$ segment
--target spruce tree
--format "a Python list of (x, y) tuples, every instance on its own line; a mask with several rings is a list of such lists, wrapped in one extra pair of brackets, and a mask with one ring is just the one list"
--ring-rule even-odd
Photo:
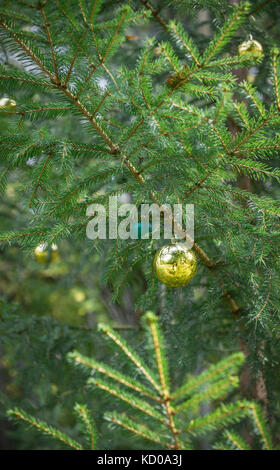
[[(142, 317), (149, 309), (154, 312), (160, 324), (160, 330), (169, 351), (168, 363), (174, 389), (185, 383), (188, 374), (197, 374), (231, 354), (244, 354), (245, 361), (237, 394), (238, 400), (248, 404), (256, 431), (261, 434), (258, 424), (270, 419), (272, 438), (262, 439), (262, 448), (277, 446), (279, 438), (277, 433), (279, 389), (279, 186), (280, 62), (279, 37), (277, 26), (280, 16), (279, 4), (276, 0), (247, 2), (219, 0), (210, 1), (172, 0), (102, 0), (3, 0), (0, 10), (0, 131), (1, 249), (0, 324), (3, 350), (16, 369), (22, 353), (24, 365), (19, 371), (27, 370), (34, 384), (50, 383), (54, 377), (67, 395), (67, 402), (42, 391), (41, 384), (36, 391), (37, 406), (30, 405), (30, 392), (23, 376), (16, 379), (21, 390), (11, 398), (8, 393), (0, 396), (4, 408), (41, 423), (40, 407), (49, 403), (46, 413), (49, 422), (55, 422), (54, 406), (65, 406), (68, 411), (74, 406), (82, 424), (90, 424), (89, 440), (95, 433), (89, 409), (96, 410), (97, 429), (102, 422), (107, 403), (105, 397), (103, 414), (97, 407), (98, 400), (80, 389), (83, 378), (66, 355), (75, 349), (96, 361), (107, 362), (108, 352), (95, 330), (97, 321), (105, 319), (113, 330), (120, 329), (128, 342), (141, 351), (145, 344)], [(92, 203), (103, 204), (108, 211), (109, 196), (116, 196), (139, 207), (143, 204), (193, 204), (195, 209), (195, 232), (193, 248), (199, 266), (192, 280), (184, 287), (169, 287), (158, 281), (153, 268), (153, 260), (158, 249), (170, 242), (163, 239), (87, 239), (86, 228), (93, 217), (86, 211)], [(78, 285), (96, 291), (103, 304), (83, 310), (89, 319), (83, 323), (64, 318), (72, 307), (70, 290)], [(56, 319), (41, 314), (42, 278), (65, 293)], [(255, 441), (239, 435), (239, 430), (228, 430), (218, 440), (217, 448), (253, 448)], [(25, 278), (39, 293), (35, 306), (22, 301), (18, 274), (24, 267)], [(46, 268), (35, 269), (34, 251), (41, 243), (48, 248)], [(107, 427), (103, 445), (122, 446), (122, 436), (117, 443)], [(57, 244), (61, 259), (55, 269), (50, 248)], [(123, 358), (120, 365), (135, 379), (135, 373)], [(26, 412), (17, 411), (19, 396), (24, 397)], [(78, 446), (77, 429), (73, 423), (73, 443)], [(118, 364), (119, 354), (114, 352), (112, 368)], [(37, 446), (32, 439), (21, 446)], [(62, 262), (69, 263), (66, 277)], [(66, 375), (57, 373), (58, 363)], [(35, 350), (39, 352), (33, 369)], [(217, 396), (214, 389), (209, 401)], [(12, 267), (10, 276), (5, 266)], [(62, 442), (65, 434), (57, 434)], [(42, 313), (49, 313), (47, 304)]]

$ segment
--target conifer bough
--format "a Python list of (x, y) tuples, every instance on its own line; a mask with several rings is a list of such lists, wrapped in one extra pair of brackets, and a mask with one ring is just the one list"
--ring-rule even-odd
[[(0, 118), (5, 117), (5, 125), (1, 131), (0, 152), (1, 164), (0, 189), (3, 193), (16, 174), (24, 191), (21, 203), (25, 214), (26, 228), (1, 231), (0, 242), (33, 249), (41, 243), (51, 244), (70, 236), (76, 238), (85, 237), (86, 209), (93, 202), (105, 203), (110, 195), (130, 192), (133, 202), (178, 203), (190, 202), (195, 205), (196, 238), (193, 248), (201, 261), (201, 269), (189, 288), (176, 297), (168, 291), (161, 291), (150, 267), (156, 247), (148, 241), (136, 240), (133, 244), (117, 241), (105, 248), (103, 277), (113, 286), (116, 298), (120, 298), (123, 287), (141, 272), (145, 289), (137, 307), (142, 312), (152, 308), (164, 313), (172, 311), (174, 302), (186, 317), (186, 305), (195, 329), (205, 321), (209, 327), (210, 346), (216, 348), (216, 336), (228, 337), (239, 329), (245, 353), (252, 353), (258, 374), (277, 363), (279, 356), (279, 204), (277, 200), (280, 173), (277, 158), (279, 154), (280, 93), (279, 88), (279, 50), (271, 47), (271, 31), (261, 36), (258, 16), (264, 11), (269, 16), (268, 2), (244, 3), (234, 6), (229, 2), (198, 2), (208, 10), (210, 31), (206, 37), (194, 30), (189, 19), (181, 16), (180, 4), (192, 15), (196, 11), (188, 0), (164, 2), (165, 9), (151, 1), (110, 4), (100, 1), (72, 1), (60, 0), (41, 2), (31, 1), (18, 3), (7, 1), (0, 11), (1, 43), (6, 59), (0, 67), (1, 98), (14, 100), (17, 106), (9, 110), (1, 109)], [(238, 46), (246, 40), (248, 32), (262, 43), (264, 55), (238, 54)], [(246, 80), (238, 81), (231, 70), (256, 67), (257, 78), (254, 86)], [(156, 21), (161, 36), (144, 39), (139, 32), (144, 24)], [(221, 293), (233, 313), (242, 311), (243, 315), (236, 321), (225, 313), (221, 300)], [(237, 185), (237, 176), (251, 180), (254, 191), (246, 191)], [(138, 41), (125, 42), (130, 29), (137, 29)], [(204, 294), (196, 299), (189, 293), (202, 287)], [(167, 80), (175, 77), (170, 88)], [(161, 386), (154, 380), (155, 391)]]

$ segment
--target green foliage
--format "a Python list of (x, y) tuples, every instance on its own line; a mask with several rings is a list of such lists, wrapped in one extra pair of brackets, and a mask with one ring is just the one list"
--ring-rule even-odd
[[(81, 444), (75, 441), (65, 434), (44, 422), (28, 414), (24, 411), (20, 409), (16, 408), (8, 411), (8, 415), (15, 420), (20, 420), (24, 422), (38, 430), (39, 432), (51, 437), (56, 440), (61, 441), (64, 445), (76, 450), (84, 450)], [(90, 449), (95, 450), (96, 433), (93, 422), (86, 405), (76, 404), (75, 409), (78, 418), (82, 423), (87, 440), (90, 442)]]
[[(238, 351), (245, 351), (250, 385), (257, 388), (260, 375), (269, 391), (259, 396), (273, 416), (274, 441), (278, 441), (279, 399), (279, 194), (280, 55), (277, 47), (279, 6), (276, 0), (233, 3), (225, 0), (119, 1), (86, 0), (22, 1), (5, 0), (0, 8), (0, 96), (16, 100), (16, 109), (0, 109), (0, 292), (12, 304), (20, 302), (11, 315), (0, 308), (1, 345), (4, 360), (11, 364), (3, 368), (10, 386), (19, 387), (12, 399), (8, 392), (0, 397), (6, 408), (22, 406), (35, 421), (44, 407), (46, 421), (56, 423), (76, 438), (77, 430), (70, 417), (75, 402), (84, 403), (78, 376), (72, 376), (62, 358), (71, 350), (79, 348), (74, 360), (97, 372), (90, 379), (90, 388), (113, 392), (120, 408), (114, 408), (105, 400), (108, 420), (159, 446), (174, 446), (175, 437), (163, 421), (165, 409), (156, 401), (171, 393), (175, 424), (184, 432), (183, 447), (191, 446), (198, 436), (239, 419), (243, 413), (243, 396), (255, 396), (252, 390), (240, 391), (240, 400), (198, 417), (196, 408), (209, 400), (220, 400), (237, 385), (236, 373), (244, 358)], [(138, 206), (142, 203), (195, 204), (195, 250), (199, 263), (197, 274), (185, 288), (167, 289), (153, 275), (151, 260), (163, 241), (140, 240), (86, 240), (87, 208), (92, 203), (103, 203), (107, 209), (111, 194), (125, 198)], [(132, 366), (118, 370), (114, 356), (111, 367), (104, 364), (104, 349), (91, 346), (93, 331), (98, 321), (104, 321), (101, 329)], [(35, 247), (42, 242), (57, 243), (63, 256), (58, 265), (40, 269), (32, 258)], [(91, 416), (83, 404), (75, 407), (88, 449), (95, 445), (96, 438)], [(160, 317), (160, 325), (147, 326), (147, 361), (142, 359), (143, 332), (138, 323), (140, 315), (151, 309)], [(262, 43), (264, 57), (238, 56), (238, 46), (250, 35)], [(257, 407), (248, 410), (264, 448), (272, 447)], [(225, 435), (226, 446), (247, 448), (236, 430)], [(116, 435), (109, 428), (100, 446), (109, 447)], [(21, 433), (20, 446), (41, 446)], [(74, 300), (75, 289), (81, 287), (86, 299), (81, 302)], [(212, 364), (206, 371), (186, 379), (187, 372), (204, 370), (206, 364)], [(116, 333), (115, 326), (128, 328), (124, 339)], [(131, 334), (138, 340), (137, 351), (130, 347)], [(54, 396), (50, 391), (53, 381), (62, 393)], [(133, 401), (135, 420), (126, 414)], [(119, 430), (116, 446), (123, 445), (123, 434)], [(95, 396), (87, 407), (97, 410)], [(180, 415), (186, 418), (188, 429), (183, 428)], [(0, 386), (3, 390), (2, 369), (0, 362)], [(100, 409), (94, 419), (100, 425)], [(156, 337), (161, 345), (160, 350), (155, 348)]]
[[(90, 389), (104, 391), (134, 410), (133, 418), (126, 413), (115, 410), (104, 414), (105, 420), (133, 433), (136, 437), (153, 442), (157, 447), (169, 449), (192, 448), (192, 437), (202, 435), (209, 431), (216, 431), (239, 421), (250, 413), (257, 413), (255, 417), (258, 428), (262, 433), (260, 411), (256, 406), (245, 400), (235, 402), (227, 405), (223, 403), (215, 409), (202, 417), (197, 417), (201, 405), (213, 401), (222, 400), (234, 389), (238, 386), (238, 377), (232, 374), (236, 373), (244, 360), (244, 356), (240, 353), (231, 355), (198, 376), (189, 379), (180, 387), (172, 391), (169, 376), (170, 365), (167, 360), (167, 352), (164, 338), (156, 316), (151, 312), (147, 312), (142, 320), (147, 336), (147, 353), (150, 357), (151, 369), (147, 364), (134, 350), (130, 348), (125, 340), (110, 327), (101, 325), (100, 330), (105, 336), (125, 356), (127, 364), (132, 363), (134, 369), (130, 377), (105, 364), (83, 355), (76, 351), (68, 354), (71, 364), (81, 367), (86, 371), (96, 371), (96, 376), (88, 378), (87, 383)], [(8, 411), (10, 417), (24, 422), (68, 446), (78, 450), (83, 448), (80, 444), (58, 430), (21, 410), (16, 408)], [(97, 435), (90, 411), (86, 405), (76, 404), (74, 409), (81, 426), (81, 430), (85, 437), (88, 449), (96, 449)], [(220, 379), (221, 375), (226, 378)]]
[[(266, 420), (260, 406), (252, 402), (249, 406), (249, 414), (250, 420), (253, 425), (253, 430), (254, 434), (258, 439), (258, 446), (253, 448), (261, 448), (261, 450), (277, 450), (273, 446), (272, 441), (272, 437), (270, 431), (267, 426)], [(226, 430), (223, 435), (224, 441), (216, 445), (215, 447), (220, 450), (224, 449), (239, 450), (252, 450), (252, 446), (250, 446), (237, 434), (233, 432)]]
[[(223, 399), (232, 390), (238, 386), (238, 378), (232, 374), (236, 372), (244, 360), (244, 356), (240, 353), (231, 355), (195, 378), (187, 380), (180, 388), (172, 391), (170, 387), (169, 370), (170, 366), (167, 360), (165, 343), (158, 322), (158, 318), (151, 312), (147, 312), (143, 318), (143, 325), (147, 332), (148, 355), (150, 356), (151, 368), (130, 348), (122, 337), (110, 328), (102, 326), (101, 331), (125, 356), (127, 361), (133, 362), (132, 378), (121, 373), (103, 363), (98, 362), (75, 351), (68, 355), (72, 363), (81, 367), (86, 370), (92, 370), (96, 371), (96, 377), (90, 377), (87, 382), (90, 388), (102, 390), (132, 408), (138, 419), (134, 419), (125, 413), (121, 413), (116, 410), (112, 412), (106, 412), (104, 416), (106, 420), (134, 433), (136, 436), (147, 439), (157, 444), (162, 448), (191, 448), (191, 436), (204, 435), (208, 430), (215, 431), (238, 421), (247, 415), (251, 405), (246, 401), (238, 401), (228, 405), (222, 404), (214, 411), (209, 413), (202, 417), (196, 417), (197, 411), (202, 404), (214, 400)], [(142, 381), (137, 380), (136, 376), (142, 377)], [(220, 379), (221, 375), (226, 378)]]

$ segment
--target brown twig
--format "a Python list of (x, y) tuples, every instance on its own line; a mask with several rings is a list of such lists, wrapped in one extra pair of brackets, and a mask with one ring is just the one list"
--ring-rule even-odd
[(159, 14), (157, 10), (155, 9), (153, 5), (152, 5), (146, 0), (140, 0), (145, 7), (149, 10), (150, 10), (153, 16), (158, 23), (167, 31), (169, 31), (166, 23), (163, 19)]

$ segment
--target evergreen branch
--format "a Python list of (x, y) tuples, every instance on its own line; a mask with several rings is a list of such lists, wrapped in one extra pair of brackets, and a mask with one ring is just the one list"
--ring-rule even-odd
[(72, 59), (66, 76), (63, 85), (65, 87), (67, 87), (68, 84), (71, 76), (74, 65), (79, 53), (79, 50), (78, 47)]
[(247, 160), (233, 160), (229, 161), (233, 168), (237, 169), (241, 173), (247, 174), (252, 177), (255, 176), (256, 180), (261, 178), (263, 179), (266, 177), (272, 177), (278, 180), (280, 179), (280, 170), (276, 169), (270, 169), (266, 164), (258, 162)]
[(272, 63), (273, 77), (274, 85), (276, 100), (277, 107), (280, 112), (280, 93), (279, 76), (279, 72), (277, 69), (277, 59), (279, 56), (279, 50), (276, 48), (274, 48), (272, 54)]
[(213, 173), (209, 173), (201, 180), (195, 183), (187, 193), (185, 193), (184, 197), (180, 200), (184, 201), (194, 192), (199, 189), (203, 187), (203, 183), (212, 175), (213, 175)]
[(272, 450), (273, 446), (271, 441), (271, 437), (269, 433), (268, 429), (265, 423), (264, 417), (261, 410), (260, 406), (254, 403), (250, 403), (249, 406), (249, 415), (252, 419), (255, 426), (255, 429), (258, 434), (261, 438), (263, 443), (263, 446), (265, 450)]
[(76, 106), (92, 124), (96, 130), (103, 139), (109, 146), (112, 152), (115, 152), (115, 146), (111, 140), (103, 130), (101, 127), (84, 106), (71, 92), (69, 89), (64, 87), (49, 70), (47, 70), (40, 60), (31, 50), (28, 46), (21, 41), (5, 23), (1, 22), (0, 23), (3, 27), (9, 31), (14, 39), (22, 48), (34, 61), (41, 69), (41, 70), (47, 74), (52, 81), (60, 90), (64, 92), (66, 96), (70, 99), (70, 101), (76, 105)]
[(97, 437), (97, 432), (91, 415), (86, 405), (82, 404), (76, 403), (74, 409), (77, 415), (81, 422), (82, 422), (85, 433), (88, 438), (90, 445), (90, 449), (95, 451), (96, 447)]
[[(2, 86), (5, 85), (9, 85), (11, 86), (11, 90), (14, 90), (14, 84), (11, 84), (9, 80), (14, 81), (24, 85), (24, 84), (31, 85), (35, 87), (39, 86), (43, 88), (47, 87), (50, 88), (56, 88), (53, 84), (48, 82), (44, 80), (40, 80), (35, 76), (31, 78), (30, 77), (30, 76), (21, 71), (13, 71), (13, 74), (10, 73), (0, 74), (0, 78), (2, 81)], [(6, 72), (1, 67), (0, 69), (1, 71)]]
[(243, 353), (234, 353), (216, 364), (213, 365), (197, 377), (190, 380), (174, 392), (171, 397), (172, 400), (176, 400), (185, 396), (192, 394), (199, 389), (204, 385), (211, 382), (216, 381), (221, 377), (228, 373), (235, 373), (245, 360), (245, 357)]
[(92, 22), (94, 18), (97, 14), (103, 2), (103, 0), (93, 0), (91, 10), (89, 15), (89, 19), (91, 23)]
[(37, 235), (42, 235), (46, 233), (48, 231), (46, 230), (41, 230), (39, 231), (36, 229), (29, 232), (25, 232), (11, 233), (11, 232), (7, 234), (3, 233), (1, 233), (0, 238), (0, 242), (10, 242), (15, 239), (25, 237)]
[(240, 118), (245, 125), (248, 130), (250, 130), (250, 121), (249, 123), (250, 116), (247, 114), (245, 106), (243, 102), (239, 103), (233, 103), (233, 105)]
[(215, 383), (210, 386), (204, 391), (202, 393), (198, 393), (194, 394), (191, 398), (175, 407), (175, 412), (177, 413), (184, 410), (195, 408), (203, 402), (220, 398), (224, 396), (231, 389), (238, 386), (238, 377), (230, 376), (227, 378), (219, 381)]
[(261, 123), (256, 127), (250, 130), (247, 134), (238, 144), (234, 149), (232, 152), (233, 153), (237, 153), (241, 147), (243, 147), (251, 137), (261, 129), (267, 125), (270, 120), (274, 118), (278, 114), (278, 110), (275, 112), (274, 112), (261, 121)]
[(19, 46), (25, 51), (28, 56), (32, 58), (32, 59), (45, 74), (56, 84), (56, 80), (52, 73), (45, 67), (41, 61), (31, 49), (22, 41), (17, 36), (10, 28), (8, 25), (1, 21), (0, 20), (0, 25), (11, 34), (12, 37)]
[(249, 82), (245, 81), (246, 82), (243, 82), (241, 86), (245, 90), (247, 94), (250, 98), (254, 104), (260, 115), (265, 119), (266, 113), (265, 109), (258, 95), (256, 90), (254, 88)]
[[(38, 117), (45, 118), (49, 117), (53, 118), (63, 114), (71, 109), (70, 107), (65, 107), (50, 105), (45, 106), (36, 108), (34, 108), (34, 105), (31, 105), (31, 109), (29, 109), (29, 106), (24, 105), (22, 106), (17, 106), (17, 111), (13, 111), (8, 113), (10, 114), (17, 115), (17, 114), (22, 116), (27, 115), (31, 118), (35, 116), (38, 118)], [(36, 112), (37, 113), (44, 113), (40, 116), (37, 116)], [(57, 111), (57, 113), (55, 117), (53, 112)], [(5, 113), (5, 110), (1, 111), (3, 113)], [(31, 115), (34, 113), (34, 116)]]
[(203, 59), (203, 65), (208, 62), (209, 62), (211, 58), (219, 52), (227, 42), (229, 38), (245, 19), (250, 5), (248, 2), (243, 2), (238, 5), (233, 13), (219, 33), (215, 35), (214, 39), (211, 42), (208, 48), (205, 52)]
[(96, 108), (92, 114), (92, 118), (93, 117), (98, 113), (104, 102), (108, 96), (110, 96), (112, 95), (108, 92), (106, 92), (101, 99), (99, 103)]
[(139, 437), (147, 439), (160, 445), (163, 447), (174, 448), (174, 447), (170, 445), (166, 442), (161, 441), (157, 432), (157, 434), (153, 432), (145, 426), (139, 424), (129, 418), (125, 414), (121, 415), (114, 413), (109, 413), (109, 412), (104, 415), (105, 419), (113, 423), (117, 424), (127, 430), (131, 431)]
[[(6, 17), (14, 19), (12, 20), (17, 20), (30, 24), (30, 17), (27, 16), (21, 13), (10, 10), (2, 10), (4, 9), (0, 10), (0, 15)], [(33, 24), (37, 26), (41, 26), (41, 23), (35, 20), (37, 19), (33, 18)]]
[(235, 433), (229, 431), (225, 431), (224, 436), (229, 443), (232, 444), (235, 450), (250, 450), (249, 446), (246, 443), (240, 436)]
[(128, 404), (132, 407), (137, 409), (143, 413), (151, 417), (157, 421), (163, 423), (161, 424), (167, 425), (166, 417), (164, 417), (147, 403), (131, 394), (122, 390), (108, 382), (102, 379), (97, 379), (89, 378), (87, 383), (107, 392), (113, 396), (124, 402)]
[(72, 17), (68, 15), (66, 10), (63, 7), (60, 0), (54, 0), (57, 7), (68, 21), (72, 27), (73, 27), (75, 31), (79, 31), (79, 27), (78, 26)]
[(158, 323), (158, 319), (153, 312), (147, 312), (143, 320), (146, 324), (147, 323), (151, 331), (155, 353), (157, 364), (162, 390), (166, 412), (168, 419), (170, 430), (172, 434), (175, 450), (180, 448), (179, 442), (177, 436), (179, 432), (176, 428), (175, 423), (173, 417), (174, 411), (170, 405), (169, 377), (168, 370), (168, 366), (164, 348), (164, 342), (162, 336), (161, 331), (157, 324)]
[(160, 47), (161, 54), (163, 54), (166, 60), (171, 66), (174, 71), (178, 74), (180, 74), (180, 63), (175, 53), (171, 47), (170, 44), (166, 43), (162, 43), (159, 47)]
[[(91, 123), (101, 137), (108, 146), (113, 154), (119, 153), (119, 155), (123, 162), (127, 167), (130, 172), (140, 184), (144, 184), (145, 181), (142, 175), (141, 176), (132, 163), (128, 160), (126, 156), (121, 154), (110, 138), (79, 100), (76, 99), (68, 88), (66, 88), (60, 83), (56, 79), (44, 66), (38, 57), (20, 40), (17, 37), (13, 32), (11, 32), (12, 36), (15, 40), (23, 49), (49, 77), (57, 86), (70, 100), (82, 113)], [(210, 269), (214, 264), (201, 247), (197, 243), (193, 243), (193, 248), (201, 259)], [(231, 297), (227, 292), (227, 296), (231, 310), (235, 312), (239, 310), (239, 308), (235, 301)], [(120, 22), (119, 22), (113, 38), (114, 39), (120, 28)], [(151, 193), (151, 197), (157, 204), (157, 199), (153, 193)], [(125, 9), (121, 17), (121, 21), (125, 20), (123, 14), (127, 11)], [(0, 23), (5, 28), (11, 31), (4, 23)], [(157, 107), (159, 107), (165, 102), (162, 100)], [(194, 69), (189, 75), (191, 76), (195, 71)], [(181, 233), (180, 229), (178, 226), (178, 233)], [(171, 91), (172, 92), (176, 91), (176, 87)], [(108, 48), (105, 54), (109, 54)], [(112, 46), (112, 39), (110, 43)], [(104, 56), (102, 61), (104, 63)], [(226, 35), (224, 31), (224, 36)], [(93, 30), (92, 33), (94, 35)]]
[(29, 208), (31, 208), (32, 203), (36, 194), (42, 178), (44, 172), (48, 164), (53, 153), (54, 152), (50, 152), (45, 160), (43, 165), (39, 176), (37, 180), (32, 194), (29, 203)]
[(117, 37), (120, 31), (122, 24), (124, 21), (128, 13), (128, 9), (126, 8), (125, 7), (120, 18), (113, 36), (111, 39), (103, 56), (101, 59), (101, 62), (104, 63), (113, 45), (113, 44)]
[(195, 63), (198, 68), (200, 67), (200, 63), (198, 59), (199, 55), (199, 53), (195, 45), (191, 39), (187, 35), (180, 24), (179, 23), (177, 24), (173, 21), (171, 21), (168, 27), (168, 29), (171, 33), (172, 36), (175, 40), (178, 46), (183, 47), (184, 47), (191, 56)]
[(96, 70), (97, 66), (96, 68), (92, 63), (90, 66), (90, 70), (83, 84), (80, 88), (75, 95), (75, 99), (78, 99), (81, 93), (82, 93), (86, 86), (89, 81)]
[(215, 133), (217, 136), (224, 149), (227, 154), (229, 153), (229, 151), (226, 144), (223, 139), (220, 133), (214, 124), (212, 124), (212, 128)]
[(109, 327), (106, 325), (100, 324), (99, 329), (119, 347), (123, 352), (136, 366), (146, 378), (153, 386), (157, 392), (161, 393), (161, 389), (159, 385), (154, 377), (152, 372), (137, 354), (136, 352), (132, 351), (130, 347), (126, 343), (124, 339)]
[(159, 24), (168, 32), (169, 30), (167, 25), (163, 19), (159, 14), (157, 10), (153, 7), (151, 3), (150, 3), (146, 0), (140, 0), (147, 9), (151, 11), (152, 15)]
[(85, 11), (84, 7), (82, 3), (82, 0), (78, 0), (79, 5), (82, 16), (85, 23), (86, 24), (87, 24), (87, 20)]
[(261, 4), (257, 5), (257, 6), (247, 13), (247, 16), (249, 16), (253, 15), (258, 12), (271, 2), (273, 0), (264, 0)]
[(56, 59), (53, 42), (52, 39), (50, 32), (49, 24), (48, 24), (44, 9), (44, 7), (42, 3), (40, 3), (40, 10), (43, 20), (49, 43), (52, 57), (54, 69), (55, 76), (58, 82), (59, 78), (57, 64)]
[(258, 319), (261, 315), (265, 309), (269, 301), (271, 290), (271, 275), (268, 276), (269, 280), (268, 292), (264, 303), (262, 307), (257, 313), (254, 317), (253, 320), (258, 320)]
[(87, 367), (91, 369), (95, 370), (109, 378), (114, 380), (127, 387), (147, 397), (159, 402), (162, 400), (152, 394), (148, 388), (143, 385), (138, 381), (127, 376), (113, 369), (105, 364), (98, 362), (81, 354), (76, 351), (75, 351), (67, 356), (76, 363)]
[(17, 408), (8, 410), (8, 415), (13, 418), (21, 420), (27, 423), (41, 432), (52, 437), (53, 438), (62, 442), (68, 446), (76, 450), (83, 450), (82, 446), (78, 443), (65, 434), (56, 429), (44, 422), (39, 420), (28, 414), (20, 409)]
[(106, 175), (106, 176), (114, 172), (114, 168), (105, 168), (104, 170), (99, 173), (93, 175), (80, 182), (77, 184), (75, 184), (74, 189), (72, 189), (65, 195), (60, 200), (51, 211), (44, 215), (52, 216), (51, 215), (57, 211), (57, 209), (65, 204), (65, 202), (71, 200), (71, 198), (87, 184), (92, 181)]
[[(237, 56), (223, 57), (220, 59), (212, 60), (211, 62), (207, 63), (203, 63), (201, 67), (204, 69), (216, 69), (214, 68), (226, 69), (238, 67), (247, 67), (251, 65), (252, 65), (252, 59), (250, 55), (238, 56), (240, 55)], [(261, 57), (254, 57), (254, 64), (259, 61), (261, 61)]]
[(204, 417), (192, 420), (184, 430), (186, 432), (191, 434), (195, 436), (199, 434), (203, 434), (208, 431), (216, 430), (229, 424), (236, 423), (242, 418), (248, 415), (248, 411), (250, 403), (245, 401), (240, 401), (227, 405), (223, 404), (213, 412), (206, 415)]
[(155, 353), (156, 360), (160, 379), (162, 389), (162, 393), (165, 400), (169, 397), (169, 381), (168, 366), (165, 352), (164, 347), (164, 342), (162, 337), (161, 332), (157, 324), (158, 323), (158, 319), (153, 312), (147, 312), (144, 317), (143, 321), (148, 324), (152, 336)]

